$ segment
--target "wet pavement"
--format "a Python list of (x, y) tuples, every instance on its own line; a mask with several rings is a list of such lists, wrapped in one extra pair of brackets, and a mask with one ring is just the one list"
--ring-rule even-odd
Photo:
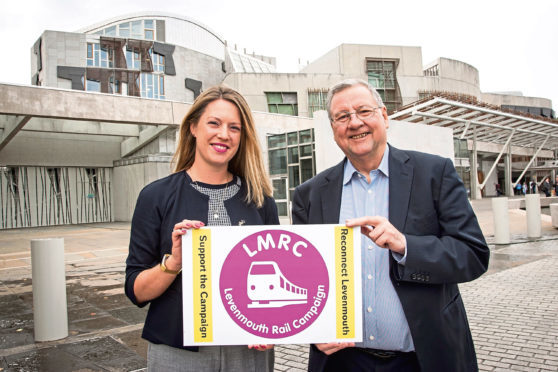
[[(0, 231), (0, 371), (137, 371), (146, 369), (146, 343), (141, 337), (141, 330), (147, 309), (139, 309), (130, 303), (123, 291), (125, 261), (129, 236), (129, 223), (110, 223), (9, 230)], [(472, 202), (492, 252), (489, 272), (474, 282), (462, 284), (461, 288), (476, 346), (480, 370), (545, 370), (558, 371), (558, 259), (558, 229), (551, 228), (549, 216), (542, 216), (543, 237), (535, 240), (526, 238), (525, 210), (510, 210), (510, 228), (512, 235), (512, 245), (493, 245), (493, 222), (489, 199)], [(30, 253), (30, 239), (65, 237), (65, 254), (69, 336), (59, 341), (35, 342), (33, 336), (33, 304)], [(308, 345), (281, 345), (276, 347), (276, 371), (306, 371)]]

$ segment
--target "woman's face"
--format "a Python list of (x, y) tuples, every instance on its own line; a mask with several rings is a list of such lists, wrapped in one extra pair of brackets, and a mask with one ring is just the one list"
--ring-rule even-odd
[(196, 148), (195, 163), (201, 166), (205, 166), (213, 168), (227, 168), (229, 162), (234, 156), (238, 150), (240, 144), (242, 127), (239, 109), (232, 103), (223, 99), (219, 99), (208, 104), (205, 109), (198, 122), (191, 125), (190, 129), (192, 133), (196, 138)]

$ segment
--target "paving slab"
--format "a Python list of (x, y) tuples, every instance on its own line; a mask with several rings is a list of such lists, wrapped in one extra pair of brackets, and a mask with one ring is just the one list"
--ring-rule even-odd
[[(141, 331), (147, 308), (140, 309), (130, 303), (123, 293), (125, 261), (129, 236), (129, 223), (109, 223), (6, 230), (0, 231), (0, 371), (145, 371), (147, 342), (141, 338)], [(512, 243), (508, 245), (493, 245), (493, 222), (489, 199), (471, 202), (492, 252), (489, 271), (478, 280), (460, 285), (466, 306), (477, 351), (480, 369), (488, 371), (503, 370), (558, 371), (558, 274), (558, 229), (553, 228), (542, 216), (543, 237), (534, 240), (526, 237), (526, 213), (521, 210), (510, 210), (510, 218)], [(32, 291), (29, 239), (57, 237), (64, 236), (69, 327), (69, 337), (57, 341), (34, 343), (33, 336)], [(308, 345), (277, 345), (275, 371), (305, 371), (307, 367)]]

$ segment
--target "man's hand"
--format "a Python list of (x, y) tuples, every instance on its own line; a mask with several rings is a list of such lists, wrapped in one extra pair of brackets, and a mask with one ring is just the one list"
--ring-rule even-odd
[(354, 347), (356, 343), (352, 342), (341, 343), (337, 342), (332, 342), (334, 343), (327, 343), (315, 344), (316, 347), (321, 351), (327, 355), (330, 355), (342, 349), (349, 347)]
[(348, 219), (345, 226), (349, 227), (360, 226), (362, 234), (370, 238), (374, 243), (380, 247), (389, 249), (394, 252), (404, 255), (405, 254), (406, 240), (405, 236), (394, 227), (386, 218), (378, 216), (367, 216), (359, 218)]

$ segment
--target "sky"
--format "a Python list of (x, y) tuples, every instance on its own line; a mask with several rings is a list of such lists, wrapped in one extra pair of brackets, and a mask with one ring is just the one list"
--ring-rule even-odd
[(424, 65), (440, 57), (456, 59), (468, 63), (479, 70), (481, 92), (521, 92), (526, 96), (544, 97), (552, 100), (554, 109), (558, 114), (558, 0), (471, 0), (465, 1), (443, 0), (387, 0), (382, 2), (370, 0), (284, 0), (272, 2), (261, 0), (99, 0), (86, 1), (66, 0), (3, 0), (0, 6), (0, 40), (4, 51), (0, 63), (0, 82), (22, 84), (29, 84), (31, 79), (30, 63), (32, 46), (45, 29), (72, 32), (103, 20), (134, 12), (145, 11), (161, 11), (189, 17), (207, 26), (231, 45), (235, 44), (249, 52), (276, 57), (279, 72), (296, 72), (299, 58), (303, 63), (314, 60), (342, 43), (385, 45), (420, 46)]

